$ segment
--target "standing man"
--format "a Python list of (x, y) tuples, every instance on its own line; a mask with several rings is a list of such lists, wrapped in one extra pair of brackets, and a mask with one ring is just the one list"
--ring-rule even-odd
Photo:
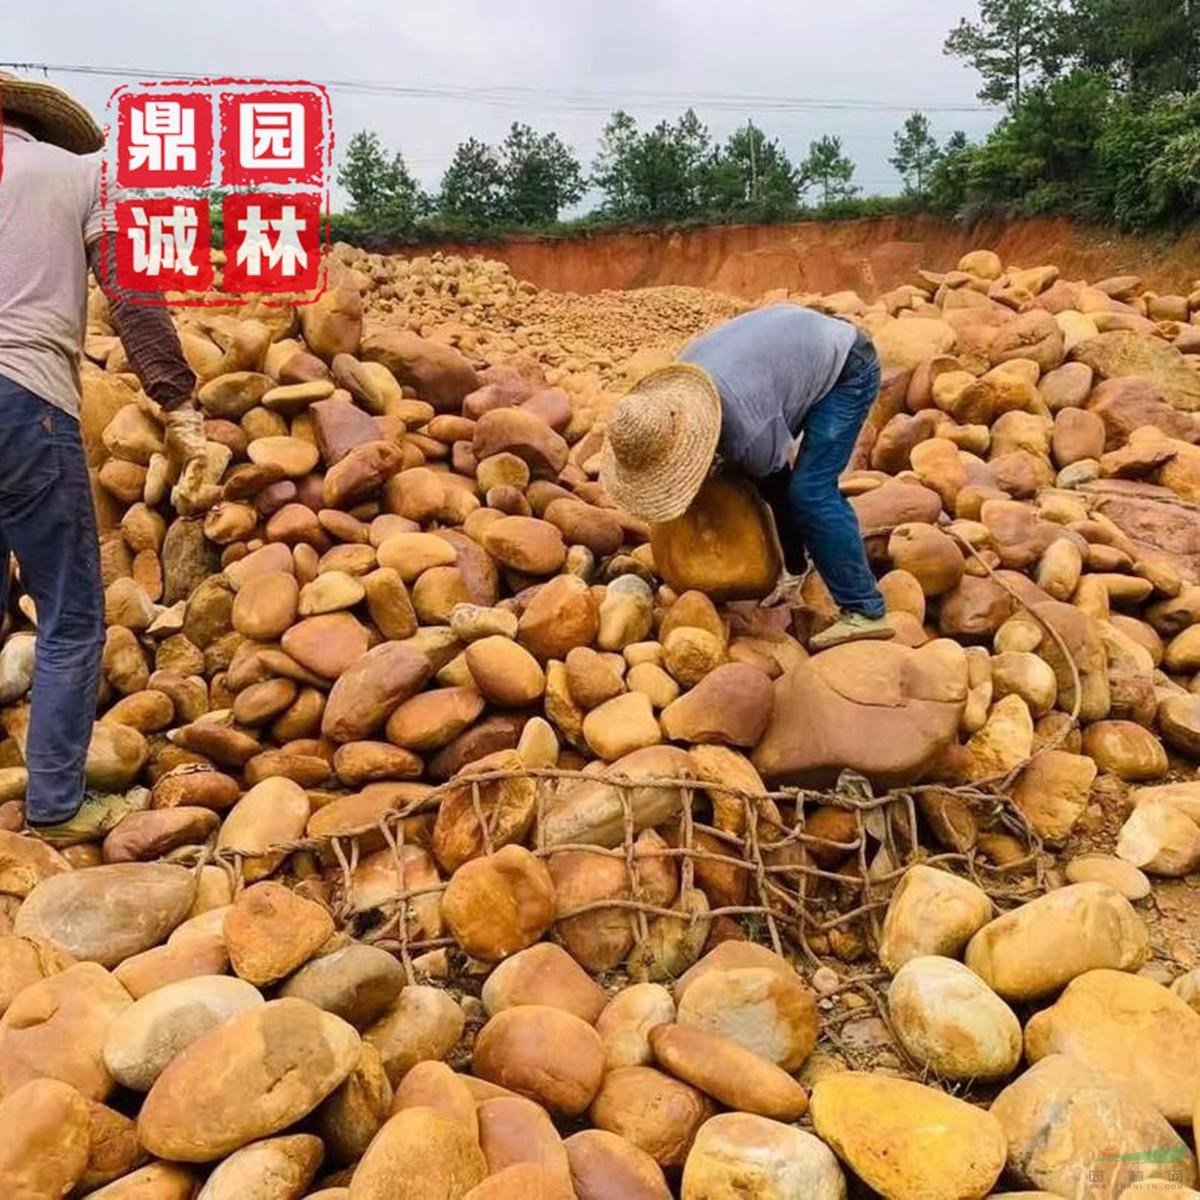
[[(4, 132), (0, 166), (0, 556), (16, 555), (23, 585), (35, 601), (38, 623), (30, 721), (24, 752), (27, 769), (26, 818), (30, 831), (58, 845), (99, 838), (133, 808), (146, 806), (145, 788), (124, 796), (84, 795), (84, 768), (95, 714), (104, 631), (104, 602), (93, 504), (79, 426), (81, 356), (86, 327), (88, 263), (109, 292), (111, 321), (147, 394), (163, 407), (168, 453), (179, 473), (175, 496), (180, 511), (197, 511), (206, 501), (204, 421), (190, 401), (196, 383), (167, 310), (115, 299), (115, 238), (101, 203), (99, 160), (87, 157), (102, 149), (103, 133), (86, 109), (64, 91), (48, 83), (0, 73), (0, 113)], [(7, 606), (6, 586), (1, 586), (0, 613)]]
[[(880, 361), (868, 335), (853, 325), (795, 305), (779, 305), (749, 312), (717, 327), (685, 346), (677, 364), (649, 373), (612, 411), (600, 477), (611, 496), (635, 515), (655, 523), (680, 517), (693, 501), (717, 456), (755, 481), (774, 515), (790, 584), (805, 570), (805, 548), (841, 611), (839, 621), (809, 640), (817, 651), (855, 640), (892, 638), (884, 602), (869, 565), (856, 516), (837, 486), (880, 385)], [(792, 466), (788, 464), (797, 438), (802, 438)]]

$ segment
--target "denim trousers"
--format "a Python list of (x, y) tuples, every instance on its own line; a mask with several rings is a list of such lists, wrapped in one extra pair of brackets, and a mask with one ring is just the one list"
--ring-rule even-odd
[[(9, 551), (18, 559), (23, 586), (35, 602), (38, 622), (30, 718), (25, 751), (27, 771), (26, 818), (30, 824), (51, 824), (73, 818), (84, 796), (84, 768), (95, 715), (104, 637), (104, 605), (94, 508), (78, 421), (11, 380), (0, 375), (0, 564), (7, 564)], [(8, 609), (8, 571), (0, 571), (0, 614)]]
[(879, 390), (881, 371), (878, 356), (870, 342), (862, 339), (853, 348), (833, 389), (810, 409), (803, 423), (803, 436), (794, 466), (758, 481), (759, 490), (774, 514), (787, 569), (796, 575), (804, 572), (807, 552), (841, 612), (883, 617), (885, 604), (869, 564), (856, 514), (837, 486), (840, 474), (845, 470), (862, 427)]

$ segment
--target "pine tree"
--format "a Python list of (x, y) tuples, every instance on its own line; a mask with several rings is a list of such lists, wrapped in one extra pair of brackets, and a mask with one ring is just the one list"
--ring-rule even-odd
[(723, 147), (713, 153), (705, 169), (703, 205), (706, 211), (718, 216), (742, 215), (762, 219), (774, 219), (794, 213), (798, 206), (800, 188), (797, 170), (777, 140), (768, 138), (752, 121), (732, 132)]
[(851, 159), (844, 153), (840, 137), (827, 135), (811, 143), (808, 155), (799, 168), (801, 185), (804, 190), (815, 185), (821, 186), (822, 204), (827, 206), (832, 202), (851, 198), (861, 190), (852, 183), (855, 168)]
[(437, 204), (438, 210), (444, 215), (457, 218), (476, 226), (485, 227), (496, 223), (501, 213), (503, 180), (499, 159), (493, 148), (473, 137), (458, 145), (451, 162), (442, 178)]
[(946, 54), (966, 59), (983, 77), (984, 85), (977, 95), (982, 101), (1016, 106), (1020, 103), (1024, 89), (1041, 76), (1053, 76), (1061, 67), (1064, 55), (1060, 32), (1064, 18), (1061, 0), (980, 0), (980, 19), (973, 23), (964, 18), (946, 39), (943, 50)]
[(425, 211), (427, 202), (416, 180), (409, 171), (400, 153), (396, 153), (389, 159), (376, 133), (363, 130), (353, 135), (337, 177), (339, 183), (350, 195), (354, 212), (372, 220), (384, 219), (402, 224), (410, 224)]
[(918, 196), (924, 196), (929, 174), (940, 156), (939, 148), (931, 133), (928, 119), (923, 113), (915, 112), (908, 117), (903, 126), (894, 136), (894, 154), (889, 160), (891, 164), (904, 179), (906, 192)]
[(637, 204), (635, 193), (634, 163), (641, 137), (635, 119), (623, 110), (616, 110), (611, 115), (603, 131), (598, 152), (592, 166), (591, 184), (603, 193), (602, 213), (618, 220), (636, 216)]
[(501, 211), (504, 219), (516, 225), (537, 225), (556, 221), (562, 209), (578, 201), (583, 195), (585, 186), (582, 171), (577, 158), (555, 133), (539, 134), (529, 126), (514, 122), (499, 149), (499, 158), (502, 194)]

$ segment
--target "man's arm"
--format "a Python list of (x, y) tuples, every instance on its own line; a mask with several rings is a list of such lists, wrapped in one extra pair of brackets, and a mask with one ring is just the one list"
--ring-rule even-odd
[(165, 410), (169, 411), (187, 403), (196, 387), (196, 379), (183, 354), (179, 338), (168, 309), (164, 305), (141, 304), (122, 297), (116, 279), (116, 240), (114, 232), (106, 232), (89, 246), (89, 262), (108, 299), (111, 322), (124, 347), (130, 366), (139, 379), (145, 392)]

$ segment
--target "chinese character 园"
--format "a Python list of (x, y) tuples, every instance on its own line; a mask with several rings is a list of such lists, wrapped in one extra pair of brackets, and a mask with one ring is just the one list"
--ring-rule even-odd
[(305, 114), (303, 105), (296, 103), (268, 102), (249, 102), (240, 106), (239, 115), (240, 126), (238, 143), (239, 165), (246, 169), (269, 168), (299, 168), (305, 165)]

